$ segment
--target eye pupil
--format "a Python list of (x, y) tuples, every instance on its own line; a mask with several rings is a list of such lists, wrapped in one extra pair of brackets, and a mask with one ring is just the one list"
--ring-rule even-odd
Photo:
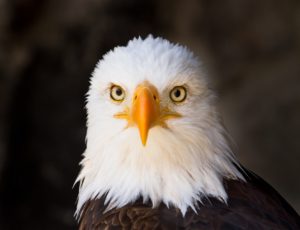
[(180, 97), (181, 93), (182, 92), (178, 89), (176, 89), (176, 91), (174, 93), (175, 97)]
[(119, 97), (120, 96), (122, 95), (122, 91), (119, 87), (116, 91), (116, 93)]

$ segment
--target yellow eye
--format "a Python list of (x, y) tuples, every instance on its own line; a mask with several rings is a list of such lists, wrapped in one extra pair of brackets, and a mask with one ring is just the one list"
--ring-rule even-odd
[(110, 95), (111, 99), (118, 102), (122, 102), (124, 100), (125, 96), (125, 92), (121, 87), (117, 85), (113, 85), (110, 90)]
[(183, 102), (185, 100), (187, 95), (186, 88), (182, 86), (175, 86), (170, 92), (170, 98), (173, 102), (178, 103)]

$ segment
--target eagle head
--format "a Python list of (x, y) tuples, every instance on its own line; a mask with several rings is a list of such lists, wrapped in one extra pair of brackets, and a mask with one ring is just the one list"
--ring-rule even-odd
[(209, 86), (199, 60), (185, 47), (171, 43), (163, 39), (149, 36), (145, 40), (139, 38), (131, 40), (125, 47), (117, 47), (106, 54), (98, 63), (92, 75), (87, 98), (87, 146), (81, 163), (82, 169), (77, 179), (80, 183), (77, 211), (79, 215), (84, 203), (90, 199), (104, 197), (108, 209), (121, 207), (141, 197), (145, 203), (149, 201), (156, 207), (160, 202), (177, 207), (184, 214), (189, 206), (195, 210), (196, 203), (206, 196), (212, 196), (226, 202), (227, 196), (222, 183), (222, 178), (243, 178), (236, 167), (237, 163), (226, 140), (226, 136), (215, 108), (215, 97)]

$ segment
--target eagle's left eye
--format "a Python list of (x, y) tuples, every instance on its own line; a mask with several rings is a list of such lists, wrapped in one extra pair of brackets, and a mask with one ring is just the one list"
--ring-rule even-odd
[(178, 103), (183, 102), (185, 100), (187, 95), (186, 88), (182, 86), (175, 86), (170, 92), (170, 98), (173, 102)]
[(122, 102), (125, 98), (125, 91), (122, 89), (123, 88), (117, 85), (113, 85), (110, 90), (110, 95), (111, 99), (118, 102)]

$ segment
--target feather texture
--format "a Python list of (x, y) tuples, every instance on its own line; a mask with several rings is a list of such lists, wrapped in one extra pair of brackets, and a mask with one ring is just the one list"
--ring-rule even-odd
[[(215, 97), (213, 92), (209, 89), (206, 77), (197, 58), (185, 47), (173, 44), (163, 39), (150, 36), (145, 39), (134, 39), (124, 47), (117, 47), (104, 56), (97, 65), (91, 79), (87, 105), (88, 116), (87, 145), (82, 163), (82, 170), (77, 179), (80, 183), (80, 187), (76, 215), (80, 216), (81, 207), (87, 200), (101, 197), (106, 193), (106, 202), (109, 203), (108, 209), (120, 207), (134, 201), (141, 195), (144, 200), (150, 200), (154, 207), (161, 202), (178, 207), (184, 215), (188, 207), (195, 208), (195, 204), (206, 196), (212, 196), (226, 203), (227, 195), (222, 184), (222, 178), (244, 179), (235, 166), (238, 165), (226, 139), (226, 135), (215, 107)], [(135, 88), (144, 81), (151, 83), (158, 91), (161, 106), (182, 115), (177, 119), (166, 120), (167, 127), (155, 126), (149, 130), (147, 145), (143, 146), (140, 140), (137, 126), (128, 127), (126, 120), (114, 119), (114, 114), (127, 110), (131, 107)], [(180, 104), (173, 103), (169, 96), (171, 88), (183, 84), (187, 90), (186, 100)], [(109, 90), (112, 84), (117, 84), (124, 89), (126, 97), (122, 103), (113, 103), (110, 97)]]
[(103, 214), (105, 207), (103, 203), (104, 199), (89, 200), (84, 206), (80, 226), (80, 230), (108, 229), (131, 229), (135, 230), (154, 229), (191, 229), (217, 229), (256, 229), (260, 230), (279, 229), (293, 230), (300, 229), (300, 218), (290, 205), (271, 187), (265, 182), (257, 176), (249, 172), (247, 182), (236, 180), (225, 180), (224, 183), (228, 196), (228, 205), (212, 197), (208, 197), (200, 203), (196, 214), (193, 210), (189, 209), (184, 217), (179, 209), (172, 207), (168, 208), (166, 205), (162, 204), (155, 208), (149, 203), (144, 204), (141, 199), (133, 203), (120, 208), (111, 210)]
[[(166, 40), (149, 36), (144, 40), (135, 38), (124, 47), (118, 47), (108, 53), (98, 63), (92, 76), (87, 103), (88, 118), (87, 145), (81, 165), (82, 169), (77, 179), (80, 184), (76, 215), (80, 222), (80, 229), (281, 229), (299, 229), (299, 217), (296, 213), (279, 194), (259, 178), (252, 174), (246, 178), (241, 167), (232, 152), (215, 105), (215, 98), (199, 61), (187, 48), (170, 43)], [(156, 103), (160, 112), (164, 109), (181, 115), (174, 119), (165, 120), (165, 125), (154, 125), (149, 128), (148, 138), (145, 146), (140, 142), (137, 125), (130, 126), (126, 120), (116, 119), (115, 115), (128, 111), (130, 117), (136, 88), (146, 82), (154, 87), (159, 99)], [(187, 93), (186, 100), (180, 104), (171, 102), (170, 91), (177, 86), (185, 87)], [(112, 85), (117, 85), (123, 89), (125, 96), (121, 103), (116, 103), (109, 98)]]

